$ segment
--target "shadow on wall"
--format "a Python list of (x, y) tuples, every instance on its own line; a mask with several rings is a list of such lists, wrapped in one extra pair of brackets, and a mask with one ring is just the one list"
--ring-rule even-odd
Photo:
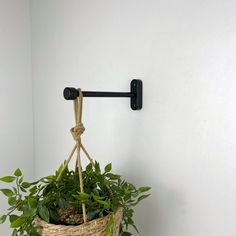
[[(152, 187), (151, 196), (143, 201), (142, 203), (135, 208), (135, 222), (140, 232), (140, 235), (150, 236), (161, 235), (172, 235), (174, 231), (179, 232), (186, 231), (186, 222), (184, 222), (186, 214), (186, 207), (187, 203), (183, 195), (178, 191), (174, 189), (169, 188), (160, 182), (155, 182), (150, 179), (150, 174), (146, 174), (143, 172), (142, 165), (136, 165), (130, 160), (134, 160), (132, 158), (127, 161), (123, 167), (123, 169), (126, 174), (127, 179), (134, 183), (138, 186), (143, 185), (148, 185)], [(132, 166), (133, 171), (130, 173), (130, 166)], [(134, 235), (138, 234), (133, 231)], [(182, 229), (179, 227), (183, 227)]]

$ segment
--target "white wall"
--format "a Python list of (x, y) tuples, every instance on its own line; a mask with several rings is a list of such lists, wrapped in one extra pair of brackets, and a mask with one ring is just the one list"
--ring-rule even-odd
[[(24, 173), (26, 179), (32, 179), (34, 174), (33, 140), (32, 97), (31, 68), (30, 47), (30, 27), (29, 4), (29, 0), (0, 0), (0, 109), (0, 176), (8, 175), (13, 172), (19, 166)], [(0, 193), (0, 216), (7, 210), (6, 199)], [(7, 225), (0, 225), (0, 235), (7, 236), (11, 231)], [(4, 186), (1, 182), (1, 188)]]
[(130, 79), (139, 78), (144, 81), (144, 108), (138, 112), (131, 111), (128, 99), (85, 99), (84, 110), (84, 123), (87, 129), (83, 137), (84, 143), (93, 157), (103, 163), (112, 161), (116, 170), (138, 185), (150, 184), (153, 188), (151, 198), (138, 207), (136, 215), (138, 225), (142, 236), (235, 236), (236, 232), (236, 145), (236, 65), (236, 1), (223, 0), (122, 0), (118, 1), (106, 0), (32, 0), (33, 75), (35, 122), (36, 177), (51, 173), (59, 163), (63, 161), (73, 145), (73, 141), (69, 131), (73, 124), (72, 103), (62, 99), (62, 91), (65, 86), (79, 86), (86, 90), (115, 90), (128, 91)]

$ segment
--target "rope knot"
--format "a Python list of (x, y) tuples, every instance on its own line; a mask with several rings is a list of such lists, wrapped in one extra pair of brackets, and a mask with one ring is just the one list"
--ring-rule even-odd
[(73, 137), (75, 141), (78, 141), (79, 140), (81, 135), (82, 135), (85, 130), (85, 129), (82, 123), (80, 123), (78, 124), (70, 130)]

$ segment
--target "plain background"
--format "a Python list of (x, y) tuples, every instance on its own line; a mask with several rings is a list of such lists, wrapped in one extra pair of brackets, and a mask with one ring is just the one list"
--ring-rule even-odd
[[(33, 180), (34, 174), (33, 131), (32, 89), (31, 62), (31, 49), (29, 1), (25, 0), (0, 0), (0, 176), (11, 175), (17, 167), (21, 168), (24, 172), (25, 178)], [(0, 216), (8, 209), (6, 197), (0, 194)], [(10, 236), (12, 230), (9, 230), (8, 224), (4, 225), (0, 225), (0, 236)], [(0, 188), (8, 187), (1, 183)]]
[[(83, 119), (86, 130), (83, 136), (83, 142), (93, 158), (103, 163), (113, 162), (114, 170), (120, 173), (128, 180), (138, 185), (152, 185), (152, 196), (136, 208), (136, 222), (142, 236), (236, 236), (236, 148), (235, 144), (236, 136), (236, 2), (232, 0), (141, 0), (42, 0), (22, 1), (17, 0), (1, 1), (0, 12), (4, 22), (0, 22), (1, 28), (6, 28), (10, 35), (10, 40), (1, 30), (0, 49), (13, 58), (0, 55), (1, 65), (7, 65), (6, 74), (1, 72), (1, 102), (6, 110), (1, 109), (1, 150), (1, 173), (8, 173), (14, 167), (20, 164), (27, 176), (37, 178), (52, 173), (55, 169), (67, 156), (74, 143), (69, 131), (74, 124), (72, 102), (63, 100), (62, 93), (65, 86), (80, 87), (84, 90), (128, 91), (131, 79), (142, 79), (144, 84), (144, 105), (142, 111), (131, 111), (128, 99), (85, 98)], [(22, 94), (10, 99), (6, 86), (11, 79), (10, 87), (14, 86), (18, 93), (22, 85)], [(25, 142), (18, 138), (13, 145), (16, 131), (23, 135)], [(8, 109), (17, 113), (26, 126), (13, 114), (7, 113)], [(17, 110), (11, 109), (14, 102), (20, 103)], [(34, 118), (32, 130), (32, 113)], [(32, 140), (32, 132), (34, 137), (34, 146)]]

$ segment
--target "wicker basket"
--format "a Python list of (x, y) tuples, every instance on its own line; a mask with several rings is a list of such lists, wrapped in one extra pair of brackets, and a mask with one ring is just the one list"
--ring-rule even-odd
[[(38, 217), (37, 218), (36, 216), (35, 223), (39, 230), (38, 230), (40, 235), (43, 236), (96, 236), (105, 236), (106, 232), (106, 228), (109, 218), (109, 216), (104, 216), (106, 217), (99, 218), (82, 224), (77, 226), (69, 226), (61, 225), (49, 224)], [(114, 232), (113, 236), (118, 236), (119, 234), (119, 229), (122, 218), (122, 210), (120, 207), (115, 214), (115, 219)]]

